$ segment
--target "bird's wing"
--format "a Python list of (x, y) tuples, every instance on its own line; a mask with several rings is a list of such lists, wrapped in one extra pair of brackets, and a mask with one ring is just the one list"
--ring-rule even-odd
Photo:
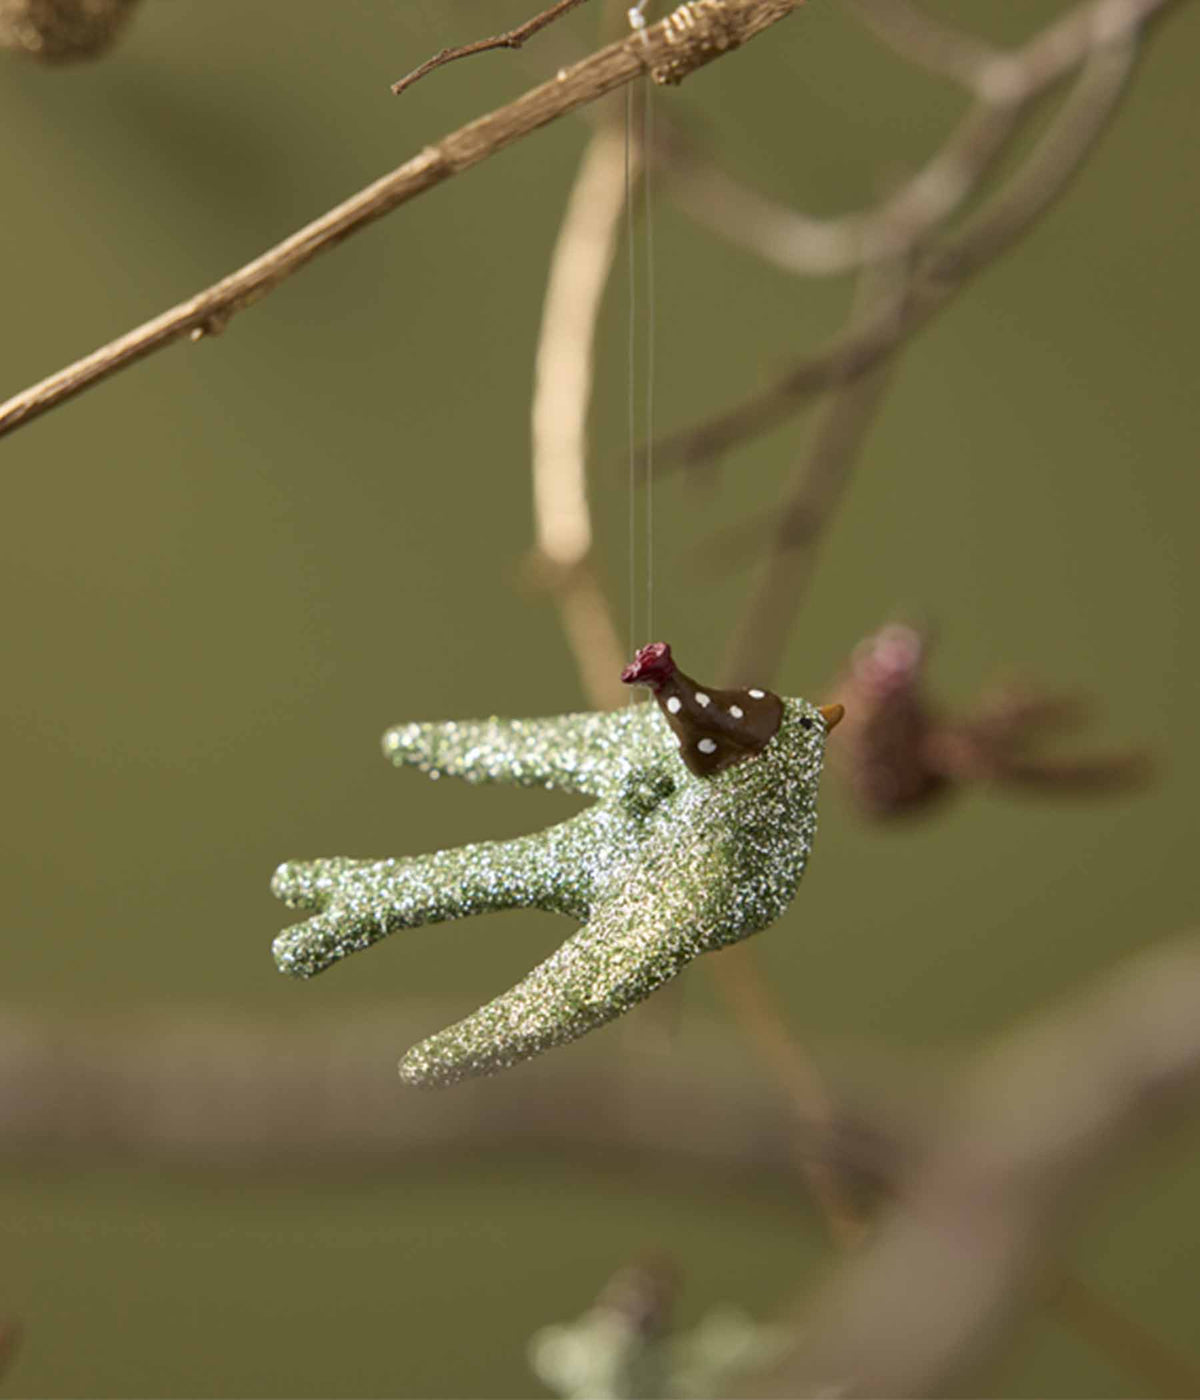
[(680, 865), (669, 871), (645, 868), (626, 887), (596, 903), (590, 921), (517, 985), (459, 1023), (417, 1045), (401, 1060), (400, 1073), (405, 1082), (424, 1087), (441, 1087), (467, 1078), (496, 1072), (575, 1039), (625, 1013), (673, 977), (698, 953), (725, 940), (719, 937), (732, 905), (731, 886), (714, 866), (718, 851), (692, 865)]
[(617, 712), (587, 712), (532, 719), (488, 719), (399, 725), (387, 731), (383, 741), (385, 755), (398, 766), (411, 764), (430, 774), (457, 776), (472, 782), (516, 783), (602, 797), (616, 789), (631, 767), (659, 754), (666, 747), (666, 730), (651, 706), (642, 705)]
[(315, 911), (309, 919), (285, 929), (274, 941), (273, 952), (280, 971), (307, 978), (394, 932), (504, 909), (535, 907), (582, 918), (591, 892), (585, 871), (564, 882), (561, 871), (576, 858), (572, 837), (578, 818), (535, 834), (506, 841), (478, 843), (414, 857), (371, 861), (337, 857), (283, 863), (272, 878), (272, 892), (292, 908)]

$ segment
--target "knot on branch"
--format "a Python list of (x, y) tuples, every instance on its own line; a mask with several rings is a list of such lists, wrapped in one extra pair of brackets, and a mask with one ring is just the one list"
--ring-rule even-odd
[(697, 69), (727, 51), (740, 45), (743, 36), (738, 27), (731, 19), (729, 9), (723, 0), (690, 0), (673, 11), (661, 24), (659, 31), (662, 43), (667, 46), (665, 54), (650, 66), (652, 80), (659, 85), (677, 85)]

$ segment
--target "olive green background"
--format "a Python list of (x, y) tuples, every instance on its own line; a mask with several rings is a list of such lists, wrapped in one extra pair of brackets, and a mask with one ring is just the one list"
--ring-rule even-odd
[[(3, 495), (4, 1007), (62, 1019), (162, 1010), (290, 1023), (430, 999), (468, 1012), (552, 948), (559, 926), (525, 914), (394, 941), (308, 985), (276, 974), (268, 941), (287, 918), (266, 887), (283, 856), (396, 853), (517, 832), (563, 815), (565, 799), (428, 784), (381, 761), (377, 736), (399, 719), (554, 712), (584, 703), (552, 606), (521, 583), (530, 530), (527, 413), (546, 261), (587, 128), (569, 118), (426, 196), (319, 260), (207, 343), (171, 347), (0, 443)], [(1102, 701), (1096, 739), (1146, 741), (1160, 758), (1160, 779), (1145, 795), (1087, 805), (974, 793), (911, 827), (867, 830), (831, 789), (813, 867), (790, 915), (756, 944), (800, 1034), (818, 1044), (936, 1052), (949, 1072), (988, 1035), (1189, 923), (1195, 912), (1197, 394), (1196, 6), (1178, 5), (1154, 34), (1128, 103), (1067, 198), (1021, 247), (984, 276), (906, 355), (795, 629), (779, 688), (819, 693), (855, 641), (900, 608), (937, 620), (936, 687), (955, 702), (1007, 667)], [(558, 1155), (428, 1162), (390, 1175), (186, 1173), (124, 1163), (0, 1159), (0, 1314), (22, 1316), (29, 1334), (7, 1388), (29, 1395), (516, 1395), (541, 1393), (522, 1357), (533, 1328), (580, 1312), (612, 1269), (647, 1245), (674, 1253), (686, 1277), (685, 1319), (724, 1299), (768, 1316), (820, 1276), (823, 1234), (794, 1182)], [(91, 67), (50, 72), (8, 55), (0, 65), (0, 396), (20, 388), (214, 280), (439, 135), (553, 70), (558, 43), (595, 40), (597, 5), (525, 49), (446, 69), (396, 102), (386, 84), (435, 48), (520, 20), (530, 7), (385, 0), (149, 0), (119, 49)], [(905, 66), (855, 28), (833, 0), (816, 0), (798, 17), (655, 101), (698, 127), (721, 156), (781, 197), (820, 214), (861, 206), (931, 150), (964, 108), (957, 90)], [(755, 387), (838, 324), (846, 286), (784, 278), (656, 202), (659, 426), (679, 426)], [(1077, 1250), (1078, 1271), (1180, 1348), (1194, 1344), (1200, 1180), (1194, 1139), (1139, 1160), (1090, 1216)], [(768, 507), (804, 438), (800, 421), (729, 457), (716, 484), (656, 492), (656, 627), (695, 675), (713, 677), (751, 581), (704, 560), (714, 530)], [(624, 281), (616, 279), (604, 314), (594, 414), (594, 500), (606, 582), (625, 617), (629, 499), (622, 457), (627, 366)], [(989, 1382), (998, 1395), (1131, 1395), (1140, 1385), (1043, 1317)], [(979, 33), (1016, 42), (1053, 8), (1029, 0), (969, 6)], [(691, 970), (682, 1014), (717, 1017), (705, 979)]]

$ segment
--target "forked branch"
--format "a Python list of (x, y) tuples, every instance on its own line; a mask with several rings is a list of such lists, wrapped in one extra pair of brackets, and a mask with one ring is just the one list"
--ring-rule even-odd
[[(807, 1319), (798, 1355), (756, 1393), (789, 1395), (898, 1396), (972, 1393), (971, 1375), (993, 1351), (1021, 1307), (1037, 1297), (1039, 1272), (1073, 1219), (1079, 1200), (1127, 1144), (1143, 1142), (1153, 1129), (1192, 1122), (1200, 1089), (1200, 939), (1191, 933), (1124, 964), (1086, 996), (1040, 1017), (976, 1060), (951, 1100), (952, 1109), (899, 1192), (868, 1248), (842, 1264)], [(1166, 1394), (1195, 1395), (1196, 1366), (1154, 1345), (1153, 1372)], [(1139, 1327), (1135, 1340), (1145, 1370), (1144, 1334)]]
[(655, 82), (675, 84), (792, 13), (802, 0), (690, 0), (662, 21), (599, 50), (501, 108), (458, 129), (219, 282), (0, 404), (0, 437), (122, 369), (185, 336), (195, 339), (221, 331), (233, 316), (268, 293), (315, 257), (441, 182), (476, 165), (561, 116), (595, 100), (648, 72)]
[(392, 94), (399, 95), (427, 74), (451, 62), (484, 52), (500, 49), (519, 49), (525, 41), (572, 9), (582, 4), (585, 0), (560, 0), (517, 27), (497, 35), (458, 46), (445, 48), (391, 85)]
[(778, 426), (814, 394), (863, 376), (917, 333), (961, 291), (968, 281), (1024, 236), (1067, 187), (1102, 134), (1124, 91), (1137, 53), (1134, 39), (1126, 38), (1105, 45), (1092, 55), (1059, 113), (1011, 179), (952, 234), (920, 257), (911, 277), (911, 291), (899, 316), (886, 306), (858, 325), (848, 325), (817, 351), (800, 360), (771, 385), (730, 408), (657, 442), (653, 452), (658, 471), (703, 463)]

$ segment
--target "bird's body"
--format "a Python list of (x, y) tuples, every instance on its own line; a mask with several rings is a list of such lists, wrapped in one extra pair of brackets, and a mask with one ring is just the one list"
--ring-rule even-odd
[(593, 806), (569, 820), (530, 836), (455, 848), (413, 858), (368, 861), (339, 858), (282, 865), (272, 887), (290, 906), (319, 912), (278, 936), (274, 951), (280, 969), (304, 978), (400, 929), (502, 909), (532, 907), (568, 915), (583, 926), (515, 987), (456, 1025), (413, 1048), (401, 1063), (401, 1077), (414, 1084), (437, 1085), (501, 1069), (577, 1037), (625, 1012), (675, 975), (692, 958), (758, 932), (785, 911), (803, 871), (816, 829), (815, 802), (828, 721), (811, 703), (750, 692), (781, 705), (778, 730), (754, 757), (702, 778), (681, 759), (680, 742), (658, 707), (643, 704), (619, 712), (571, 714), (551, 718), (408, 724), (387, 732), (383, 747), (393, 762), (477, 782), (503, 782), (567, 790), (595, 798)]

